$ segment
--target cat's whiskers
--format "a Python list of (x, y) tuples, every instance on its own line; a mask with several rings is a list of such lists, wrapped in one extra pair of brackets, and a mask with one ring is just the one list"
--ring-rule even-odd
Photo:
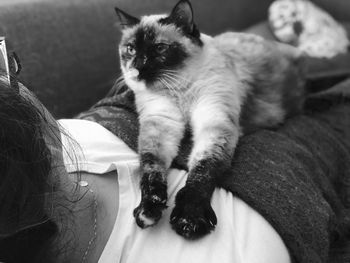
[(179, 93), (175, 90), (173, 86), (164, 79), (159, 78), (158, 80), (168, 89), (173, 96), (179, 97)]
[[(182, 77), (177, 74), (171, 74), (170, 72), (162, 75), (167, 78), (172, 84), (175, 84), (175, 86), (180, 92), (184, 101), (189, 101), (194, 95), (193, 89), (187, 89), (186, 88), (190, 82), (190, 81)], [(185, 91), (181, 90), (183, 89), (185, 89), (187, 90)]]
[(173, 90), (174, 89), (176, 88), (176, 93), (177, 97), (182, 103), (187, 104), (191, 101), (193, 96), (192, 95), (190, 90), (190, 92), (186, 91), (186, 95), (182, 89), (181, 91), (181, 87), (186, 87), (186, 83), (181, 82), (177, 79), (174, 79), (174, 78), (167, 75), (162, 75), (166, 78), (163, 78), (164, 81), (168, 81), (166, 82), (170, 85), (167, 86), (171, 86)]
[[(185, 93), (186, 93), (189, 95), (193, 95), (192, 89), (188, 89), (188, 85), (191, 83), (189, 79), (187, 79), (182, 76), (178, 74), (176, 74), (176, 71), (164, 70), (165, 75), (170, 79), (171, 79), (177, 83), (181, 90), (182, 89), (186, 89)], [(180, 91), (183, 93), (184, 93), (184, 91)]]
[(125, 75), (122, 74), (121, 76), (117, 78), (116, 82), (125, 81), (125, 77), (126, 73)]
[(186, 86), (189, 82), (185, 79), (180, 76), (173, 73), (164, 71), (163, 74), (163, 76), (167, 78), (179, 86), (176, 86), (177, 89), (181, 89), (186, 87)]
[(179, 95), (183, 94), (183, 92), (181, 90), (183, 86), (183, 83), (182, 83), (178, 80), (172, 77), (167, 75), (163, 75), (163, 80), (165, 80), (177, 93)]
[(124, 80), (124, 75), (123, 74), (119, 76), (116, 80), (116, 82), (118, 82)]
[(114, 86), (118, 89), (125, 85), (126, 84), (125, 79), (123, 75), (121, 75), (121, 76), (117, 78), (114, 84)]
[(172, 84), (174, 88), (175, 89), (179, 91), (182, 89), (183, 85), (183, 83), (182, 83), (178, 80), (173, 77), (172, 77), (168, 75), (163, 75), (163, 78)]
[(190, 83), (189, 79), (186, 78), (178, 74), (178, 72), (171, 70), (163, 70), (163, 74), (164, 72), (167, 76), (168, 75), (175, 77), (175, 78), (183, 81), (187, 84), (188, 83)]
[(163, 78), (159, 78), (159, 81), (167, 88), (168, 88), (173, 95), (179, 96), (179, 94), (172, 84), (167, 81), (167, 80)]
[(173, 91), (177, 97), (178, 98), (184, 99), (183, 97), (183, 93), (181, 91), (178, 87), (179, 84), (172, 80), (168, 78), (163, 78), (163, 82), (164, 81), (168, 84), (168, 88), (169, 86)]

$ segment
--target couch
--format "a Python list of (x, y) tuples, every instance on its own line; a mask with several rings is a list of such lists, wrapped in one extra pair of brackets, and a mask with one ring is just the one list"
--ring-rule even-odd
[[(106, 94), (119, 74), (119, 61), (117, 57), (116, 46), (120, 38), (120, 33), (116, 25), (114, 5), (136, 15), (159, 12), (168, 12), (178, 0), (10, 0), (1, 0), (0, 5), (0, 35), (7, 36), (7, 42), (11, 50), (15, 50), (19, 57), (23, 68), (20, 78), (39, 98), (57, 118), (71, 117), (86, 109)], [(196, 21), (202, 31), (213, 34), (228, 30), (242, 30), (266, 19), (267, 9), (272, 0), (219, 0), (215, 1), (205, 0), (192, 0), (194, 7)], [(338, 20), (350, 20), (350, 2), (346, 0), (315, 0), (314, 2), (327, 10)]]

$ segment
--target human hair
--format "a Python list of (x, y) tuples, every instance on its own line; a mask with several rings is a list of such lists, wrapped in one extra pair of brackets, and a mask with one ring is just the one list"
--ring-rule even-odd
[(8, 263), (27, 262), (53, 262), (55, 250), (54, 245), (59, 234), (59, 228), (56, 222), (52, 218), (52, 203), (54, 199), (51, 195), (57, 191), (57, 186), (51, 177), (52, 167), (52, 155), (47, 142), (47, 136), (57, 137), (44, 114), (30, 99), (20, 94), (20, 91), (11, 85), (7, 78), (3, 76), (0, 79), (0, 261)]

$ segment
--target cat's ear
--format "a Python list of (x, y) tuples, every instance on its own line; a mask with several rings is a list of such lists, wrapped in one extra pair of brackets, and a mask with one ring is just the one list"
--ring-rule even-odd
[(118, 16), (121, 27), (123, 29), (134, 26), (135, 25), (139, 23), (140, 21), (139, 19), (128, 14), (120, 9), (116, 7), (115, 6), (115, 10), (117, 15)]
[(182, 28), (185, 32), (192, 33), (192, 32), (194, 28), (193, 11), (191, 3), (187, 0), (180, 0), (173, 9), (169, 17), (169, 19), (175, 23), (178, 27)]

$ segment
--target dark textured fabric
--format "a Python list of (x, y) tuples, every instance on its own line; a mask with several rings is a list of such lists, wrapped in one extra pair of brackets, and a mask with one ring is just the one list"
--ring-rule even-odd
[[(336, 216), (346, 212), (345, 200), (342, 200), (338, 193), (345, 192), (346, 185), (336, 185), (350, 175), (350, 146), (345, 144), (350, 142), (349, 138), (342, 138), (327, 122), (314, 117), (301, 116), (288, 121), (279, 131), (262, 131), (242, 138), (233, 161), (232, 177), (227, 177), (222, 186), (239, 196), (263, 215), (276, 229), (293, 255), (297, 262), (328, 262), (329, 247), (338, 227), (342, 225), (342, 219)], [(342, 122), (342, 130), (346, 129), (350, 134), (350, 119), (337, 120)], [(338, 117), (350, 116), (350, 104), (343, 108), (344, 114)], [(339, 232), (346, 231), (340, 228)]]
[(138, 123), (137, 114), (135, 110), (134, 95), (132, 91), (125, 86), (118, 89), (114, 86), (107, 97), (103, 99), (96, 104), (89, 110), (79, 114), (75, 118), (94, 121), (100, 124), (123, 140), (129, 147), (135, 151), (137, 151), (137, 139), (139, 127)]
[[(266, 218), (279, 233), (287, 246), (294, 260), (301, 263), (320, 262), (341, 262), (350, 255), (344, 247), (345, 241), (341, 237), (348, 229), (350, 214), (348, 209), (350, 205), (350, 99), (350, 80), (330, 90), (313, 96), (307, 104), (306, 115), (294, 117), (286, 122), (282, 127), (275, 131), (263, 130), (241, 138), (232, 163), (232, 173), (226, 176), (221, 183), (221, 187), (225, 188), (241, 198)], [(98, 103), (88, 111), (77, 117), (98, 122), (125, 141), (132, 149), (136, 150), (138, 125), (134, 104), (134, 98), (132, 92), (125, 87), (118, 90), (113, 90), (109, 96)]]

